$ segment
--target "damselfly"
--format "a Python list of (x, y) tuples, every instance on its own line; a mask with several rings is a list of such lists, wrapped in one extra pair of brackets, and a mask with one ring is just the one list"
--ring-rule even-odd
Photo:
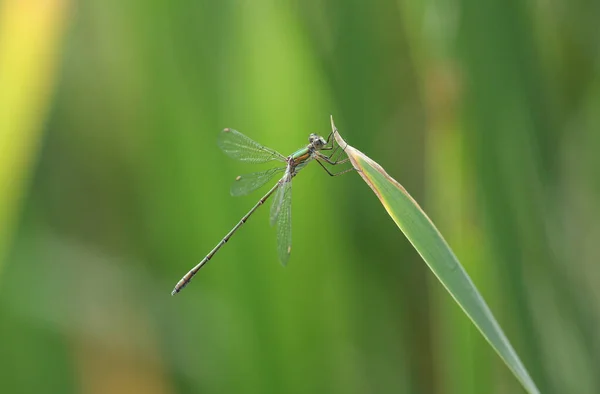
[[(279, 258), (282, 264), (287, 264), (291, 251), (291, 215), (292, 179), (311, 161), (316, 160), (327, 173), (332, 176), (340, 175), (352, 170), (353, 168), (346, 169), (340, 172), (332, 173), (323, 163), (334, 165), (345, 163), (348, 159), (336, 160), (332, 159), (338, 150), (339, 146), (335, 144), (334, 131), (328, 136), (327, 140), (316, 134), (310, 134), (308, 145), (286, 157), (272, 149), (265, 147), (239, 132), (232, 129), (226, 128), (219, 134), (218, 145), (226, 154), (235, 159), (250, 163), (265, 163), (271, 161), (279, 161), (285, 165), (264, 171), (238, 176), (231, 188), (231, 195), (236, 196), (245, 195), (259, 188), (264, 185), (275, 176), (283, 173), (282, 177), (230, 231), (203, 260), (190, 270), (176, 285), (171, 294), (174, 295), (182, 290), (191, 280), (194, 276), (216, 253), (263, 203), (275, 192), (274, 200), (270, 212), (270, 219), (271, 225), (277, 224), (277, 241)], [(321, 151), (332, 151), (328, 156)]]

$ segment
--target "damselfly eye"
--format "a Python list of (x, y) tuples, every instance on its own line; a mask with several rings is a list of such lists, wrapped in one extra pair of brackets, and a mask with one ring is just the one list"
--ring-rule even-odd
[(318, 138), (318, 136), (316, 134), (312, 133), (309, 136), (309, 143), (313, 143), (316, 138)]
[(326, 145), (326, 142), (322, 137), (315, 134), (316, 135), (311, 135), (311, 143), (315, 148), (319, 148), (319, 149)]

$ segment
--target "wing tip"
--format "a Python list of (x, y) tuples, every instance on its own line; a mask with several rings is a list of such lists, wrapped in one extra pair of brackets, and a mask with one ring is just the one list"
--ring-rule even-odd
[(287, 249), (284, 253), (280, 254), (279, 259), (282, 265), (282, 266), (287, 267), (288, 262), (291, 255), (291, 245), (289, 245)]

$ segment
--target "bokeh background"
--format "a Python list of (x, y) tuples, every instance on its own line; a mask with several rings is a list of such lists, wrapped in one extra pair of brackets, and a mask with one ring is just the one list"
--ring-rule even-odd
[(423, 263), (356, 173), (333, 179), (311, 164), (294, 182), (294, 252), (286, 269), (277, 262), (274, 229), (268, 225), (268, 209), (261, 208), (179, 296), (170, 297), (172, 286), (217, 243), (262, 194), (230, 198), (228, 185), (239, 174), (263, 168), (231, 161), (215, 146), (219, 130), (230, 126), (287, 155), (307, 143), (308, 133), (328, 134), (330, 113), (345, 139), (385, 167), (421, 203), (463, 263), (543, 393), (599, 393), (600, 155), (600, 39), (597, 28), (600, 6), (598, 1), (439, 0), (313, 1), (2, 0), (0, 4), (0, 393), (520, 393), (523, 389)]

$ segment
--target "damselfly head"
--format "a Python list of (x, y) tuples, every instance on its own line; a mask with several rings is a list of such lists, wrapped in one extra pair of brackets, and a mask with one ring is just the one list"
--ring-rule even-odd
[(322, 137), (316, 134), (312, 133), (309, 137), (309, 143), (317, 150), (319, 150), (323, 148), (326, 144), (326, 140)]

